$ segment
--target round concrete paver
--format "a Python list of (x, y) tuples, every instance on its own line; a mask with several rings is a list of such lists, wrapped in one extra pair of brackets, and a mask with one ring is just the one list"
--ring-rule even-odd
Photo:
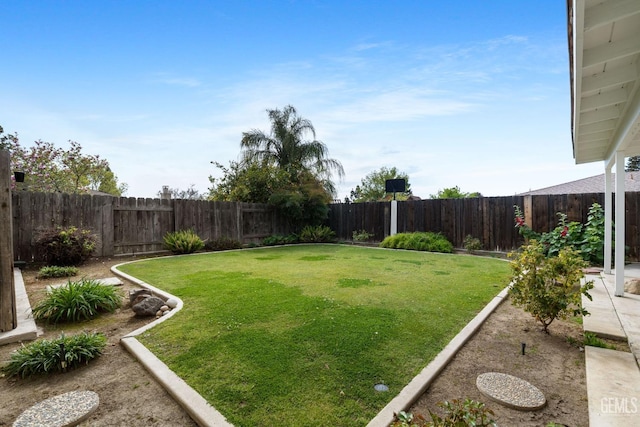
[(539, 409), (545, 406), (546, 400), (543, 394), (539, 389), (522, 379), (507, 374), (494, 372), (490, 372), (482, 374), (477, 377), (476, 383), (478, 390), (488, 397), (508, 407), (519, 410), (527, 411), (531, 411)]
[(78, 424), (86, 419), (98, 408), (99, 402), (99, 398), (97, 393), (90, 391), (73, 391), (52, 397), (36, 404), (24, 411), (13, 423), (13, 427), (70, 427)]

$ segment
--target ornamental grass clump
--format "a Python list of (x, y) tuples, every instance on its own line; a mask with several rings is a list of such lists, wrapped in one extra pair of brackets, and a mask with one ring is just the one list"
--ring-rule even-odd
[(46, 321), (50, 323), (69, 322), (74, 322), (91, 319), (102, 313), (111, 313), (121, 306), (121, 298), (117, 290), (111, 286), (104, 286), (95, 280), (83, 279), (79, 281), (70, 281), (64, 285), (50, 290), (45, 298), (32, 309), (33, 319)]
[(22, 347), (10, 355), (10, 361), (1, 370), (8, 376), (19, 376), (23, 378), (39, 374), (46, 374), (56, 372), (65, 372), (69, 369), (73, 369), (101, 355), (107, 343), (107, 337), (101, 333), (90, 333), (84, 332), (73, 336), (62, 336), (53, 340), (42, 339)]
[(39, 269), (37, 276), (38, 279), (40, 279), (66, 277), (76, 276), (78, 272), (78, 268), (71, 266), (46, 266)]
[(301, 230), (299, 238), (300, 242), (307, 243), (327, 243), (335, 241), (335, 233), (330, 227), (324, 226), (306, 226)]
[(510, 295), (514, 304), (521, 307), (543, 325), (543, 331), (548, 332), (548, 327), (557, 318), (566, 318), (571, 315), (589, 315), (588, 311), (581, 306), (581, 294), (591, 299), (588, 290), (593, 288), (592, 280), (581, 285), (581, 280), (584, 276), (583, 270), (588, 264), (582, 258), (579, 252), (569, 247), (561, 248), (557, 256), (546, 257), (544, 245), (533, 239), (529, 244), (522, 247), (520, 252), (516, 254), (511, 254), (512, 284), (509, 290)]
[(205, 244), (201, 238), (191, 229), (181, 230), (168, 233), (163, 237), (164, 247), (175, 254), (189, 254), (205, 248)]
[(385, 238), (380, 244), (381, 247), (387, 248), (413, 250), (430, 252), (453, 253), (453, 245), (442, 235), (438, 233), (428, 232), (413, 232), (411, 233), (399, 233)]

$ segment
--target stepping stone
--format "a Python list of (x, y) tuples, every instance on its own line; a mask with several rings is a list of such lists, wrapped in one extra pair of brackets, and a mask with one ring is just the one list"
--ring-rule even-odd
[(546, 399), (540, 390), (525, 380), (507, 374), (494, 372), (489, 372), (478, 376), (476, 382), (477, 387), (481, 393), (503, 405), (515, 409), (525, 411), (531, 411), (539, 409), (546, 405)]
[[(111, 278), (96, 279), (92, 279), (104, 286), (121, 286), (124, 284), (123, 283), (119, 278), (115, 277), (109, 277)], [(68, 282), (64, 282), (66, 283), (61, 283), (52, 285), (48, 285), (46, 288), (47, 292), (49, 292), (53, 289), (61, 287), (67, 285)]]
[(68, 427), (75, 426), (89, 417), (98, 408), (99, 402), (99, 397), (97, 393), (90, 391), (74, 391), (52, 397), (36, 404), (24, 411), (13, 423), (13, 427)]

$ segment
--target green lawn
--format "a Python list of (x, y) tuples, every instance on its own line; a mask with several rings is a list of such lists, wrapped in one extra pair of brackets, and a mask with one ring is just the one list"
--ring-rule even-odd
[[(503, 261), (478, 257), (334, 245), (295, 245), (147, 260), (122, 266), (121, 270), (180, 297), (186, 305), (174, 317), (140, 336), (141, 341), (236, 426), (364, 426), (509, 282), (509, 264)], [(374, 384), (385, 383), (390, 392), (375, 392)]]

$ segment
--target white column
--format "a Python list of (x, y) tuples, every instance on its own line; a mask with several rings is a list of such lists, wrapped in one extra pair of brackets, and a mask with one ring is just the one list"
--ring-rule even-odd
[(624, 296), (624, 272), (625, 250), (625, 173), (624, 169), (625, 165), (624, 151), (616, 151), (616, 165), (615, 190), (616, 194), (615, 199), (615, 287), (615, 296)]
[(392, 236), (397, 234), (397, 200), (393, 200), (391, 201), (390, 224), (390, 235)]
[(604, 274), (611, 274), (612, 260), (612, 228), (613, 230), (612, 221), (612, 212), (613, 208), (612, 203), (612, 177), (611, 168), (605, 165), (605, 181), (604, 198), (605, 196), (604, 205)]

